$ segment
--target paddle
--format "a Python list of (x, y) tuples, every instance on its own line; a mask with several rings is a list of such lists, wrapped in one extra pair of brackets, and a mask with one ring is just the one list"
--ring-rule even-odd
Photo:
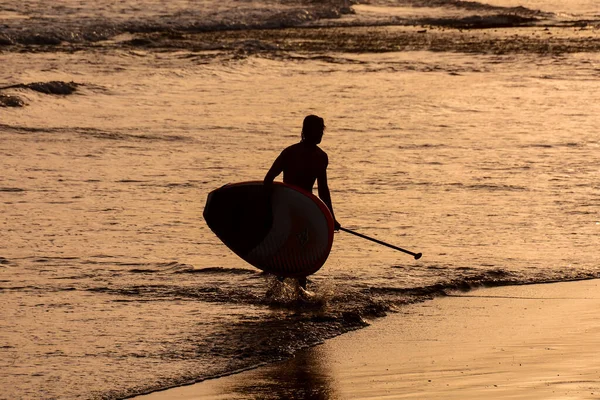
[(415, 253), (387, 243), (371, 237), (365, 235), (348, 229), (346, 228), (340, 227), (340, 230), (357, 236), (374, 242), (391, 248), (408, 254), (413, 256), (415, 260), (417, 260), (422, 257), (422, 253)]

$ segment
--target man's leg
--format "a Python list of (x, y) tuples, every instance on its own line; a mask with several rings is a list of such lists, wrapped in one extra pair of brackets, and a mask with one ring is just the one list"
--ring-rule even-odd
[(300, 277), (299, 279), (298, 277), (298, 282), (301, 288), (305, 290), (306, 290), (307, 282), (307, 278), (305, 277)]

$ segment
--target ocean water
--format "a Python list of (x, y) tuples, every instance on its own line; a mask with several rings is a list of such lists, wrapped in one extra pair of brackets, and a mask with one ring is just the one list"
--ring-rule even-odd
[[(600, 142), (597, 125), (600, 106), (600, 8), (592, 0), (494, 0), (474, 2), (447, 0), (300, 1), (173, 1), (139, 0), (83, 2), (68, 0), (50, 2), (6, 0), (0, 6), (0, 338), (0, 399), (117, 399), (215, 377), (290, 357), (299, 349), (361, 327), (412, 302), (479, 286), (524, 284), (600, 277)], [(308, 283), (316, 298), (300, 300), (292, 282), (281, 284), (240, 260), (222, 245), (205, 224), (201, 216), (208, 191), (227, 183), (262, 178), (281, 149), (299, 140), (302, 118), (311, 112), (324, 117), (327, 127), (322, 147), (330, 155), (329, 178), (336, 217), (343, 226), (425, 255), (420, 260), (344, 233), (337, 233), (330, 258)]]

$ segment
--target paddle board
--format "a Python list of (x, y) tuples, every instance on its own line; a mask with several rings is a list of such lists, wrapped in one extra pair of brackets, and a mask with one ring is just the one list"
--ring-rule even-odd
[(328, 208), (322, 201), (312, 194), (297, 188), (275, 181), (269, 196), (262, 181), (252, 181), (225, 185), (209, 193), (203, 215), (209, 227), (224, 244), (245, 261), (263, 271), (284, 277), (301, 277), (316, 273), (325, 262), (333, 244), (334, 221)]

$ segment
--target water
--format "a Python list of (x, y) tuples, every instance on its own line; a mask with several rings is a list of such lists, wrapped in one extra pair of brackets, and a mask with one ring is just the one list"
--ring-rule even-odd
[[(599, 11), (591, 1), (535, 1), (498, 0), (467, 4), (448, 1), (372, 1), (368, 4), (318, 3), (297, 1), (203, 2), (97, 1), (91, 5), (75, 2), (8, 1), (0, 5), (0, 104), (24, 104), (20, 107), (0, 107), (0, 294), (3, 305), (0, 315), (0, 398), (120, 398), (216, 376), (289, 357), (295, 350), (362, 326), (411, 302), (481, 285), (519, 284), (600, 277), (600, 215), (600, 145), (596, 122), (600, 107)], [(342, 225), (425, 255), (420, 260), (339, 232), (327, 264), (308, 282), (317, 297), (308, 303), (297, 298), (291, 281), (283, 286), (233, 256), (207, 228), (201, 216), (207, 192), (227, 182), (261, 179), (281, 149), (298, 140), (303, 117), (312, 112), (324, 117), (327, 127), (322, 146), (330, 156), (329, 179), (336, 216)], [(55, 80), (59, 88), (75, 87), (71, 95), (44, 94), (24, 85)]]

